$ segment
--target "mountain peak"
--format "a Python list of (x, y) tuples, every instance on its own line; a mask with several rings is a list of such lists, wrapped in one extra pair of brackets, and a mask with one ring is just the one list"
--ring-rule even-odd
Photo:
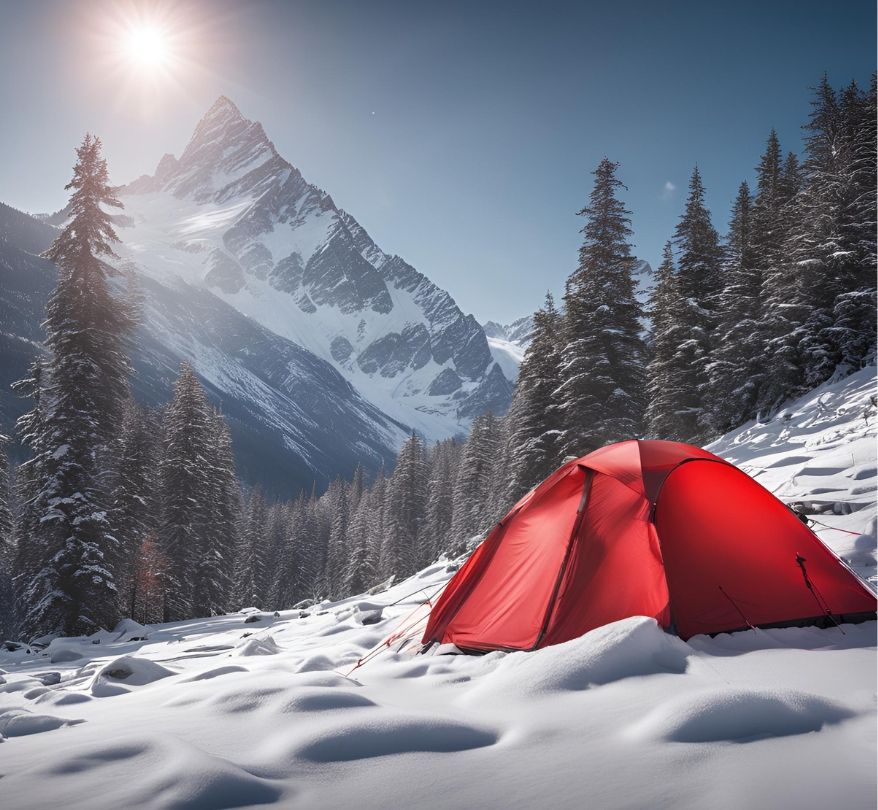
[(204, 116), (203, 115), (202, 121), (219, 118), (234, 120), (243, 120), (243, 116), (237, 106), (225, 95), (220, 95)]

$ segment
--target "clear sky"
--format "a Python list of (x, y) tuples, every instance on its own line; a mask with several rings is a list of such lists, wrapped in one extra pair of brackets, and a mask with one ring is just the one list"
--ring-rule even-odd
[[(739, 181), (751, 178), (770, 127), (776, 127), (784, 148), (799, 150), (812, 87), (825, 70), (836, 86), (854, 79), (866, 87), (875, 65), (875, 0), (612, 0), (565, 3), (485, 0), (429, 2), (206, 0), (199, 2), (104, 2), (97, 0), (0, 0), (0, 200), (32, 212), (55, 210), (65, 203), (74, 147), (87, 129), (103, 137), (112, 179), (120, 184), (152, 170), (164, 152), (181, 153), (197, 121), (220, 93), (233, 99), (247, 117), (260, 121), (282, 154), (361, 222), (385, 251), (397, 253), (451, 292), (463, 309), (481, 318), (507, 320), (534, 310), (548, 287), (557, 293), (576, 262), (581, 222), (574, 214), (587, 201), (593, 167), (605, 155), (620, 162), (635, 233), (636, 254), (655, 265), (680, 213), (689, 173), (696, 161), (702, 170), (715, 223), (722, 230)], [(158, 21), (167, 53), (157, 68), (131, 56), (130, 31)]]

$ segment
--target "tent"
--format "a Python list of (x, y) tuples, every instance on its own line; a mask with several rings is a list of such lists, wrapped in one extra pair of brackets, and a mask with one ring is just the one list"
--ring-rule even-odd
[(649, 616), (682, 638), (759, 627), (848, 622), (874, 618), (877, 600), (864, 583), (784, 504), (737, 467), (702, 449), (678, 442), (633, 440), (612, 444), (564, 465), (512, 507), (451, 580), (430, 613), (423, 643), (450, 643), (467, 650), (531, 650), (570, 640), (604, 624), (635, 615)]

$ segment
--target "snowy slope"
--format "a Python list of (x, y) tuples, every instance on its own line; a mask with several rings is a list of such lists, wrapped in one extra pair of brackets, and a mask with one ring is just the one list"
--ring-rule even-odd
[[(632, 618), (594, 631), (579, 639), (534, 653), (414, 656), (409, 649), (385, 651), (352, 673), (356, 662), (393, 630), (408, 627), (429, 609), (420, 604), (446, 581), (457, 565), (442, 562), (380, 593), (272, 616), (250, 612), (147, 628), (129, 624), (91, 639), (58, 640), (44, 653), (0, 652), (0, 730), (7, 738), (0, 748), (4, 808), (190, 807), (217, 808), (277, 804), (284, 807), (569, 808), (864, 808), (874, 806), (876, 787), (876, 623), (828, 629), (794, 628), (678, 640), (644, 618)], [(811, 503), (847, 503), (851, 513), (819, 519), (858, 535), (821, 530), (821, 537), (839, 553), (855, 557), (861, 573), (875, 580), (875, 420), (873, 368), (802, 398), (769, 424), (744, 426), (712, 447), (770, 484)]]
[(368, 402), (385, 414), (433, 439), (464, 431), (472, 417), (488, 407), (504, 413), (511, 395), (511, 385), (492, 358), (483, 330), (472, 316), (463, 314), (450, 296), (397, 256), (384, 253), (350, 214), (338, 208), (327, 193), (306, 181), (296, 168), (279, 155), (260, 125), (245, 118), (230, 100), (222, 96), (204, 116), (179, 159), (166, 154), (152, 176), (143, 176), (119, 191), (126, 210), (118, 220), (122, 254), (134, 271), (163, 284), (184, 283), (206, 290), (271, 332), (302, 347), (334, 366)]

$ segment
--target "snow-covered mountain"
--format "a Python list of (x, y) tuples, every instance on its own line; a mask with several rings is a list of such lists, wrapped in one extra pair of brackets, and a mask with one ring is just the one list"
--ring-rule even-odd
[[(700, 808), (873, 807), (876, 789), (875, 624), (754, 630), (681, 640), (644, 616), (626, 618), (563, 644), (532, 652), (415, 655), (416, 643), (400, 649), (406, 637), (418, 638), (434, 597), (461, 563), (444, 560), (379, 593), (272, 614), (249, 608), (238, 613), (146, 627), (128, 621), (90, 638), (56, 639), (46, 650), (0, 649), (0, 726), (4, 800), (9, 808), (180, 807), (385, 807), (478, 808)], [(818, 535), (862, 577), (875, 584), (875, 367), (793, 401), (769, 423), (748, 423), (710, 446), (787, 501), (809, 503)], [(388, 647), (381, 642), (395, 631), (402, 634)]]
[(503, 324), (493, 321), (486, 321), (483, 326), (493, 358), (503, 370), (505, 375), (513, 380), (517, 378), (519, 367), (529, 344), (533, 327), (533, 316), (529, 315), (517, 319), (508, 324)]
[(508, 405), (512, 387), (492, 358), (483, 329), (471, 315), (464, 315), (449, 295), (399, 257), (383, 252), (351, 215), (337, 207), (330, 195), (304, 180), (300, 172), (280, 156), (260, 125), (245, 118), (230, 100), (221, 96), (202, 119), (179, 159), (165, 154), (153, 175), (140, 178), (119, 191), (126, 210), (120, 221), (121, 253), (135, 271), (165, 285), (186, 284), (206, 291), (271, 332), (302, 347), (334, 366), (368, 402), (395, 420), (434, 439), (465, 430), (471, 417), (487, 408), (502, 413)]
[[(143, 296), (143, 318), (133, 349), (136, 369), (135, 394), (148, 404), (166, 403), (180, 360), (189, 360), (231, 424), (240, 471), (246, 480), (286, 494), (317, 481), (320, 488), (337, 475), (349, 477), (358, 462), (371, 469), (391, 463), (400, 444), (413, 428), (430, 440), (465, 432), (472, 417), (485, 410), (506, 411), (513, 386), (493, 359), (483, 330), (472, 316), (462, 313), (451, 296), (398, 257), (383, 253), (351, 215), (337, 208), (330, 196), (309, 183), (278, 153), (259, 124), (246, 120), (230, 100), (221, 97), (202, 119), (179, 159), (165, 155), (152, 176), (144, 176), (119, 190), (125, 209), (116, 218), (122, 271), (134, 278)], [(11, 395), (8, 384), (22, 376), (39, 347), (46, 300), (55, 282), (54, 267), (36, 256), (50, 244), (65, 213), (39, 220), (0, 204), (0, 432), (12, 433), (14, 419), (27, 404)]]

